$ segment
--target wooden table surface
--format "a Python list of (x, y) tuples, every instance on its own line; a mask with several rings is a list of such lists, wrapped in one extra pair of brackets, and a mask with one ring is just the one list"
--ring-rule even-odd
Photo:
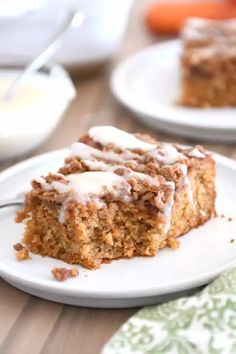
[[(137, 311), (137, 309), (92, 309), (69, 306), (43, 300), (27, 294), (12, 287), (0, 279), (0, 354), (7, 354), (71, 354), (75, 353), (92, 354), (99, 353), (105, 343), (124, 321)], [(86, 132), (90, 126), (105, 124), (113, 125), (131, 132), (150, 132), (150, 129), (136, 122), (132, 115), (116, 103), (109, 90), (109, 76), (112, 69), (119, 61), (136, 51), (159, 40), (148, 33), (144, 26), (142, 19), (143, 10), (149, 0), (137, 0), (133, 8), (127, 31), (120, 49), (113, 61), (106, 67), (104, 71), (89, 78), (84, 78), (76, 81), (76, 86), (78, 90), (78, 97), (72, 104), (62, 121), (48, 141), (27, 157), (67, 146), (77, 139), (80, 135)], [(203, 144), (209, 149), (236, 158), (236, 145)], [(166, 141), (176, 141), (190, 143), (194, 142), (158, 132), (151, 132), (158, 139)], [(0, 169), (6, 168), (19, 160), (7, 161), (0, 164)]]

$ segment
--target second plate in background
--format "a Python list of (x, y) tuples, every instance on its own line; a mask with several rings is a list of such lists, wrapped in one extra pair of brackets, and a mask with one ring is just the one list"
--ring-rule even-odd
[(170, 40), (148, 47), (136, 54), (128, 58), (115, 69), (111, 77), (111, 88), (114, 95), (122, 104), (135, 113), (136, 117), (144, 123), (155, 128), (178, 135), (196, 139), (227, 142), (232, 142), (236, 140), (236, 108), (187, 108), (176, 104), (180, 93), (180, 66), (181, 44), (180, 40)]

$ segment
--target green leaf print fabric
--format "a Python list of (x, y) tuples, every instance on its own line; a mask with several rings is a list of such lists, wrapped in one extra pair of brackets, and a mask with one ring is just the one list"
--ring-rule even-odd
[(226, 273), (195, 295), (178, 299), (161, 305), (147, 307), (142, 309), (127, 321), (111, 339), (103, 349), (102, 354), (200, 354), (236, 354), (236, 268)]

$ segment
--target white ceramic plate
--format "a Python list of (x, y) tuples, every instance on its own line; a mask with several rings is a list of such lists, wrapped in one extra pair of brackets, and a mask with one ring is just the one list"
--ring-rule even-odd
[(178, 40), (171, 40), (149, 47), (130, 57), (118, 66), (114, 71), (111, 77), (111, 88), (114, 95), (121, 103), (134, 112), (138, 119), (149, 125), (164, 131), (170, 132), (178, 135), (201, 139), (224, 141), (228, 142), (236, 140), (236, 108), (230, 108), (202, 109), (179, 106), (175, 103), (178, 99), (180, 91), (180, 66), (181, 42)]
[[(14, 224), (14, 208), (0, 210), (0, 274), (6, 281), (23, 290), (40, 297), (52, 300), (75, 305), (97, 307), (129, 307), (154, 303), (163, 300), (163, 295), (171, 294), (199, 286), (208, 282), (222, 272), (235, 264), (236, 254), (236, 212), (235, 208), (236, 192), (235, 186), (236, 172), (236, 162), (216, 154), (218, 172), (217, 177), (217, 188), (218, 192), (217, 207), (218, 212), (234, 218), (230, 223), (227, 218), (217, 218), (213, 219), (203, 226), (190, 232), (180, 239), (180, 248), (176, 251), (169, 249), (162, 250), (158, 256), (150, 258), (138, 258), (114, 261), (110, 264), (103, 264), (99, 270), (92, 271), (79, 267), (80, 275), (76, 278), (69, 279), (65, 282), (61, 283), (54, 280), (51, 274), (51, 269), (55, 266), (70, 266), (63, 262), (46, 257), (37, 256), (32, 254), (32, 259), (22, 262), (17, 262), (14, 255), (13, 244), (20, 241), (23, 229), (22, 225)], [(60, 150), (27, 160), (7, 170), (0, 175), (0, 194), (3, 199), (14, 196), (18, 193), (29, 189), (31, 179), (48, 171), (54, 171), (61, 165), (66, 154), (66, 150)], [(235, 244), (229, 241), (235, 237)]]

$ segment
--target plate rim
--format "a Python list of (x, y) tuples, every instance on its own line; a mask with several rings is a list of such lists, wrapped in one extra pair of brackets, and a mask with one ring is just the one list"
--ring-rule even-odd
[[(236, 125), (227, 127), (214, 125), (210, 126), (203, 123), (199, 124), (195, 121), (188, 121), (180, 122), (167, 115), (165, 116), (161, 115), (162, 109), (160, 105), (160, 115), (156, 115), (151, 112), (134, 105), (129, 98), (126, 93), (123, 92), (124, 83), (123, 80), (124, 75), (126, 75), (130, 68), (133, 61), (135, 62), (141, 58), (148, 56), (149, 52), (153, 52), (159, 49), (159, 48), (171, 46), (173, 47), (180, 46), (181, 40), (179, 39), (171, 39), (169, 40), (165, 40), (159, 43), (150, 45), (144, 48), (129, 56), (120, 62), (113, 70), (110, 77), (109, 84), (112, 93), (114, 98), (125, 107), (130, 110), (135, 114), (143, 117), (147, 117), (157, 122), (160, 121), (165, 124), (174, 125), (196, 129), (203, 129), (206, 131), (215, 131), (219, 133), (221, 131), (225, 132), (230, 131), (228, 132), (236, 131)], [(222, 111), (222, 114), (225, 114), (225, 110), (229, 110), (235, 112), (236, 116), (236, 107), (218, 107), (214, 108), (207, 108), (208, 112), (213, 111)], [(199, 114), (201, 114), (201, 109), (196, 108), (199, 110)], [(189, 108), (190, 110), (195, 109), (193, 108)], [(191, 112), (188, 113), (191, 115)]]
[[(190, 278), (180, 283), (173, 283), (170, 285), (165, 285), (158, 289), (157, 286), (146, 289), (136, 290), (136, 289), (125, 292), (123, 290), (114, 292), (105, 290), (107, 291), (98, 290), (100, 291), (82, 290), (76, 287), (74, 288), (64, 288), (57, 282), (53, 283), (51, 279), (41, 279), (31, 275), (22, 275), (22, 271), (18, 271), (6, 265), (0, 261), (0, 276), (7, 281), (9, 279), (16, 283), (21, 284), (36, 289), (62, 295), (71, 296), (75, 296), (79, 298), (102, 299), (142, 298), (175, 293), (176, 292), (186, 290), (200, 286), (215, 278), (225, 271), (235, 266), (236, 262), (236, 257), (216, 267), (212, 270), (203, 273), (200, 278)], [(69, 149), (59, 149), (35, 156), (18, 163), (8, 168), (0, 173), (0, 182), (4, 180), (9, 176), (17, 174), (18, 171), (21, 171), (30, 166), (39, 164), (48, 159), (59, 157), (64, 157)], [(236, 172), (236, 161), (220, 154), (213, 153), (216, 163), (231, 169)]]

